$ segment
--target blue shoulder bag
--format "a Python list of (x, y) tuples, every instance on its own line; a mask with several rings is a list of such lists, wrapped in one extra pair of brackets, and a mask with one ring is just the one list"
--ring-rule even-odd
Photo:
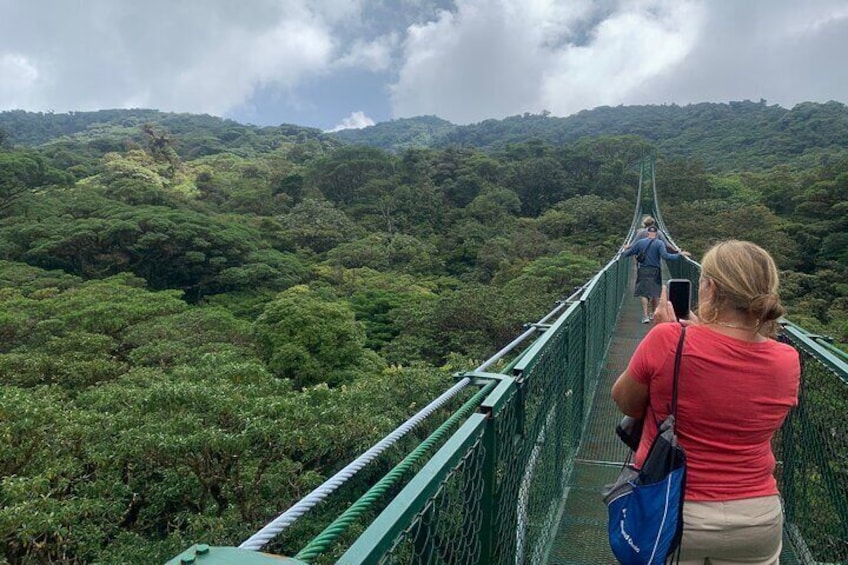
[(608, 531), (611, 549), (622, 565), (662, 565), (679, 548), (683, 527), (682, 515), (686, 480), (686, 460), (683, 448), (679, 445), (675, 429), (677, 401), (678, 378), (686, 329), (683, 326), (675, 355), (672, 403), (669, 415), (661, 424), (641, 469), (636, 469), (627, 461), (615, 483), (606, 486), (603, 493), (609, 516)]

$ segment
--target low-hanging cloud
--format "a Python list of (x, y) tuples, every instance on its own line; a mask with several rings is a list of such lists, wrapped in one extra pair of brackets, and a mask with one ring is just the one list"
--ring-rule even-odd
[(396, 33), (391, 33), (368, 42), (360, 40), (355, 40), (346, 53), (334, 62), (334, 68), (360, 68), (372, 71), (383, 71), (390, 67), (394, 51), (398, 42), (398, 37)]
[(639, 1), (612, 3), (575, 2), (568, 10), (553, 2), (527, 3), (521, 0), (461, 0), (455, 12), (442, 12), (436, 21), (410, 28), (405, 45), (405, 60), (391, 92), (396, 116), (435, 114), (460, 123), (547, 109), (558, 115), (566, 115), (584, 108), (613, 103), (646, 80), (685, 57), (697, 39), (700, 11), (697, 3), (683, 0)]
[(0, 91), (0, 100), (7, 100), (14, 104), (19, 100), (21, 104), (27, 100), (27, 96), (39, 79), (38, 71), (25, 56), (13, 53), (7, 53), (0, 55)]
[(326, 131), (329, 132), (335, 132), (347, 129), (359, 129), (374, 125), (375, 121), (369, 117), (362, 111), (355, 111), (345, 118), (336, 126)]
[(705, 101), (757, 100), (761, 99), (787, 107), (803, 101), (848, 101), (848, 72), (840, 63), (841, 54), (848, 51), (848, 7), (843, 0), (817, 0), (801, 3), (784, 0), (749, 0), (745, 2), (717, 2), (704, 11), (700, 38), (683, 61), (666, 69), (649, 82), (632, 91), (622, 102), (627, 104), (668, 103), (684, 104)]
[(268, 84), (283, 90), (295, 88), (303, 81), (327, 71), (344, 51), (337, 29), (360, 17), (361, 1), (344, 0), (256, 0), (244, 5), (223, 0), (154, 1), (141, 3), (118, 0), (88, 0), (84, 5), (59, 1), (25, 2), (3, 2), (4, 19), (0, 20), (0, 86), (0, 108), (24, 107), (33, 110), (74, 110), (136, 106), (155, 107), (176, 111), (223, 113), (248, 99), (257, 88)]
[(848, 99), (848, 75), (835, 60), (841, 53), (848, 52), (848, 7), (841, 0), (816, 0), (802, 4), (788, 0), (630, 0), (565, 3), (512, 0), (458, 0), (456, 10), (444, 11), (428, 23), (410, 27), (404, 43), (403, 61), (391, 91), (395, 118), (434, 113), (459, 124), (545, 110), (562, 116), (599, 105), (681, 103), (767, 98), (786, 106), (802, 100)]
[(692, 50), (701, 35), (702, 10), (695, 3), (677, 1), (653, 10), (631, 9), (619, 11), (598, 24), (589, 43), (582, 46), (571, 45), (549, 54), (549, 65), (540, 84), (540, 105), (557, 115), (568, 115), (585, 108), (618, 104), (627, 99), (634, 90), (651, 81), (662, 72), (679, 64)]
[(253, 0), (246, 4), (222, 0), (152, 0), (142, 3), (125, 0), (41, 0), (30, 2), (0, 1), (0, 109), (56, 111), (133, 107), (222, 115), (242, 112), (264, 124), (308, 116), (317, 127), (339, 124), (339, 117), (363, 108), (379, 119), (435, 114), (459, 124), (545, 110), (562, 116), (599, 105), (716, 102), (764, 98), (787, 107), (801, 101), (848, 100), (848, 73), (837, 59), (848, 50), (848, 6), (841, 0), (568, 0)]

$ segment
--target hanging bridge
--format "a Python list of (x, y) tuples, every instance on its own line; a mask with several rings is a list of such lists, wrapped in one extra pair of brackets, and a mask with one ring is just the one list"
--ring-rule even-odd
[[(266, 565), (326, 563), (514, 564), (587, 565), (616, 563), (607, 545), (606, 509), (599, 495), (604, 484), (614, 481), (626, 456), (626, 448), (613, 433), (620, 416), (608, 392), (649, 327), (640, 323), (641, 307), (632, 294), (634, 263), (618, 254), (587, 283), (475, 370), (457, 374), (455, 384), (422, 410), (236, 548), (198, 543), (172, 559), (167, 565)], [(783, 500), (785, 519), (782, 564), (848, 564), (848, 355), (825, 339), (782, 319), (780, 337), (801, 353), (802, 371), (799, 402), (773, 440), (777, 478)], [(644, 211), (653, 215), (662, 230), (668, 234), (658, 206), (653, 162), (642, 163), (636, 209), (625, 242), (632, 240)], [(357, 499), (344, 489), (363, 470), (375, 465), (385, 451), (402, 449), (400, 460)], [(318, 507), (339, 509), (324, 530), (310, 539), (296, 536), (298, 520)], [(691, 279), (696, 301), (700, 265), (687, 258), (667, 264), (671, 277)], [(299, 542), (296, 554), (280, 556), (271, 549), (287, 536)]]

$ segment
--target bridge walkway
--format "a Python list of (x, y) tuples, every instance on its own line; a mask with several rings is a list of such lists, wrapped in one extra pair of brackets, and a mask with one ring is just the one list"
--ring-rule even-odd
[(578, 450), (569, 484), (569, 489), (563, 512), (549, 557), (550, 565), (607, 565), (615, 562), (608, 545), (606, 530), (607, 525), (606, 508), (599, 496), (603, 486), (615, 479), (627, 454), (627, 449), (614, 433), (615, 426), (621, 418), (621, 414), (611, 400), (609, 392), (614, 381), (625, 368), (637, 345), (652, 326), (641, 323), (642, 312), (639, 299), (632, 296), (635, 273), (635, 266), (630, 276), (629, 289), (625, 295), (589, 417), (587, 421), (584, 438)]

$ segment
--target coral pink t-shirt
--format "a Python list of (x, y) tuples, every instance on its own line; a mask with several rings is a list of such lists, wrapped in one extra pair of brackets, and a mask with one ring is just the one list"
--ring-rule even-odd
[[(687, 456), (686, 501), (723, 501), (771, 495), (778, 493), (774, 475), (775, 460), (771, 447), (772, 436), (781, 425), (791, 407), (796, 406), (800, 377), (800, 363), (797, 351), (789, 345), (772, 340), (756, 343), (743, 341), (717, 332), (705, 326), (692, 326), (687, 329), (678, 383), (677, 434)], [(638, 346), (627, 370), (639, 382), (649, 386), (650, 405), (647, 412), (643, 435), (635, 459), (636, 466), (640, 467), (656, 434), (657, 423), (665, 419), (670, 410), (675, 354), (682, 326), (675, 323), (662, 323), (653, 328)]]

